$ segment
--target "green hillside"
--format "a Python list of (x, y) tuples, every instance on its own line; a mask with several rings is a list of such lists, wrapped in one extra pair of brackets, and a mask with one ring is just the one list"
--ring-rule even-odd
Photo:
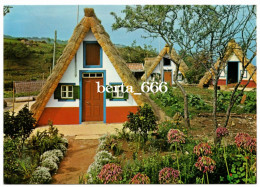
[[(36, 38), (34, 41), (30, 38), (14, 38), (10, 36), (4, 37), (4, 88), (6, 92), (12, 90), (12, 85), (13, 81), (17, 81), (40, 80), (44, 78), (46, 79), (49, 75), (53, 60), (53, 44), (45, 40), (40, 41), (41, 38)], [(150, 57), (157, 56), (157, 51), (150, 46), (143, 46), (145, 47), (137, 46), (135, 42), (130, 46), (116, 45), (123, 58), (129, 63), (136, 62), (143, 63), (145, 57)], [(58, 42), (56, 50), (56, 62), (63, 50), (66, 44)]]
[[(4, 38), (4, 90), (12, 90), (12, 81), (18, 81), (39, 80), (45, 78), (45, 80), (50, 73), (50, 67), (52, 67), (53, 55), (53, 44), (49, 43), (45, 41), (37, 41), (24, 39), (10, 38)], [(66, 44), (57, 44), (56, 51), (56, 62), (62, 52)]]

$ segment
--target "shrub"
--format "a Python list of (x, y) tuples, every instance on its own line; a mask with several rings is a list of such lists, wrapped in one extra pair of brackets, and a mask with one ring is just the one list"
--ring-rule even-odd
[(68, 147), (68, 141), (65, 137), (61, 137), (63, 138), (60, 138), (60, 143), (64, 144), (64, 146)]
[(28, 148), (37, 152), (40, 154), (42, 154), (46, 151), (50, 150), (57, 149), (62, 140), (60, 139), (64, 138), (59, 134), (58, 133), (58, 129), (51, 124), (50, 123), (49, 129), (41, 132), (37, 131), (36, 134), (31, 136), (27, 143)]
[(141, 106), (136, 113), (137, 114), (133, 114), (131, 111), (130, 114), (128, 116), (128, 120), (125, 124), (124, 122), (124, 128), (129, 128), (129, 130), (135, 133), (139, 133), (140, 135), (144, 137), (145, 141), (147, 140), (148, 132), (148, 131), (152, 131), (156, 129), (157, 129), (156, 118), (152, 109), (149, 105), (145, 104), (142, 108)]
[(34, 184), (49, 184), (51, 181), (52, 180), (51, 175), (49, 172), (49, 169), (45, 167), (38, 167), (32, 174), (31, 182), (29, 183)]
[(138, 173), (131, 179), (130, 184), (150, 184), (150, 180), (148, 176), (144, 174)]
[(6, 184), (10, 184), (15, 183), (15, 182), (19, 177), (19, 173), (17, 172), (18, 168), (18, 158), (17, 160), (18, 155), (17, 148), (17, 144), (18, 144), (16, 139), (12, 139), (9, 137), (5, 137), (4, 140), (4, 148), (3, 152), (4, 156), (4, 183)]
[(52, 152), (58, 157), (60, 161), (62, 160), (64, 156), (61, 150), (57, 149), (52, 150), (50, 151)]
[(97, 153), (94, 158), (95, 161), (88, 167), (87, 174), (87, 183), (94, 184), (99, 182), (97, 176), (104, 165), (108, 163), (113, 162), (115, 159), (116, 158), (112, 156), (112, 154), (107, 151), (101, 151)]
[(49, 169), (51, 173), (55, 173), (58, 169), (58, 166), (53, 159), (53, 157), (49, 157), (51, 158), (47, 158), (42, 161), (41, 166), (44, 167), (48, 168)]
[(42, 154), (44, 155), (41, 155), (40, 160), (43, 161), (46, 159), (52, 159), (55, 163), (59, 163), (60, 161), (60, 159), (55, 155), (57, 154), (55, 154), (51, 151), (47, 151)]
[(65, 155), (67, 151), (67, 149), (65, 145), (63, 144), (58, 144), (58, 147), (57, 148), (62, 151), (63, 155)]
[(98, 177), (104, 185), (105, 184), (116, 183), (120, 181), (121, 179), (122, 181), (122, 170), (120, 166), (116, 164), (112, 163), (110, 163), (105, 165), (104, 165), (101, 170), (98, 176)]
[(34, 128), (35, 119), (31, 116), (33, 115), (29, 110), (27, 105), (23, 107), (15, 117), (13, 112), (10, 116), (10, 114), (9, 111), (5, 112), (4, 115), (4, 133), (6, 136), (10, 136), (12, 138), (21, 137), (23, 142), (28, 138)]
[(178, 182), (179, 177), (180, 173), (178, 170), (174, 170), (173, 168), (163, 168), (159, 173), (159, 180), (160, 184), (177, 184)]

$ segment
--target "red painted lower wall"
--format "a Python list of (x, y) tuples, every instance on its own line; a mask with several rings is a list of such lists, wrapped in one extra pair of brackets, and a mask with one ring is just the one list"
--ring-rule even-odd
[(79, 124), (79, 108), (77, 107), (49, 107), (45, 108), (38, 122), (38, 126), (42, 126), (47, 125), (49, 120), (53, 122), (53, 124), (57, 125), (58, 124)]
[(219, 79), (218, 81), (218, 85), (226, 85), (226, 80), (224, 79)]
[[(256, 83), (252, 80), (250, 80), (249, 85), (248, 83), (247, 88), (256, 88)], [(246, 85), (247, 84), (247, 80), (242, 80), (241, 85)]]
[(106, 110), (106, 123), (121, 123), (127, 121), (127, 116), (129, 113), (130, 112), (136, 113), (139, 107), (137, 106), (130, 106), (124, 107), (120, 106), (122, 107), (107, 107)]
[[(249, 85), (248, 83), (247, 88), (256, 88), (256, 83), (252, 80), (250, 80)], [(219, 78), (218, 85), (226, 85), (226, 80), (224, 79), (220, 79)], [(246, 85), (248, 80), (242, 80), (241, 83), (241, 85)]]

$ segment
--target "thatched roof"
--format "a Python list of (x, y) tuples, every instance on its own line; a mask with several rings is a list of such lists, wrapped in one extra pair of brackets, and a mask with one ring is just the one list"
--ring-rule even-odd
[(128, 68), (133, 72), (144, 72), (144, 67), (142, 63), (127, 63)]
[[(243, 63), (243, 53), (241, 47), (234, 41), (236, 40), (231, 40), (228, 44), (228, 46), (223, 59), (223, 62), (227, 62), (229, 58), (232, 54), (235, 54), (241, 63), (242, 61)], [(214, 75), (212, 68), (209, 70), (213, 73), (207, 72), (206, 72), (199, 82), (198, 87), (203, 87), (203, 85), (208, 84), (209, 81), (211, 80), (212, 74)], [(247, 67), (246, 69), (249, 73), (251, 76), (252, 74), (256, 68), (253, 64), (250, 63)], [(252, 77), (252, 78), (256, 84), (257, 82), (256, 75), (256, 71)], [(217, 70), (218, 67), (220, 62), (219, 58), (215, 65), (214, 65)], [(246, 57), (244, 60), (244, 64), (247, 64), (249, 61)], [(227, 64), (228, 63), (223, 63), (222, 67), (219, 68), (224, 69)]]
[(31, 109), (33, 113), (33, 117), (38, 121), (46, 105), (56, 88), (67, 68), (74, 57), (80, 45), (88, 32), (91, 30), (103, 50), (106, 54), (122, 80), (125, 86), (132, 86), (135, 93), (143, 93), (140, 95), (134, 95), (132, 92), (131, 94), (138, 105), (141, 106), (145, 103), (151, 104), (149, 100), (141, 90), (138, 84), (136, 79), (131, 72), (115, 47), (110, 40), (110, 38), (101, 24), (101, 22), (96, 16), (92, 8), (85, 8), (85, 15), (80, 22), (76, 27), (63, 52), (63, 53), (58, 60), (56, 65), (54, 68), (52, 74), (48, 78), (46, 82), (38, 96), (35, 103), (32, 105)]
[[(149, 58), (145, 58), (145, 62), (144, 66), (146, 73), (141, 78), (141, 80), (145, 81), (152, 73), (157, 66), (160, 62), (163, 57), (167, 54), (171, 55), (171, 59), (178, 61), (179, 59), (178, 55), (174, 49), (173, 48), (171, 53), (170, 54), (170, 49), (167, 44), (166, 45), (161, 51), (157, 57)], [(179, 71), (183, 74), (184, 78), (185, 77), (185, 73), (188, 69), (188, 67), (182, 59), (181, 59)]]

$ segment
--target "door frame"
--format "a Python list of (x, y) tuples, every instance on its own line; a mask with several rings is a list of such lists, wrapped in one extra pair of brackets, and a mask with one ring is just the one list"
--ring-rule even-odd
[[(79, 73), (79, 79), (80, 91), (79, 108), (79, 124), (82, 124), (82, 74), (85, 73), (103, 73), (103, 86), (106, 87), (106, 70), (80, 70)], [(103, 122), (106, 123), (106, 93), (104, 90), (103, 95)]]
[(226, 85), (228, 85), (228, 64), (231, 63), (237, 63), (238, 64), (238, 68), (237, 75), (238, 73), (237, 83), (238, 83), (240, 76), (240, 67), (239, 69), (240, 65), (240, 61), (228, 61), (227, 64), (226, 79)]

